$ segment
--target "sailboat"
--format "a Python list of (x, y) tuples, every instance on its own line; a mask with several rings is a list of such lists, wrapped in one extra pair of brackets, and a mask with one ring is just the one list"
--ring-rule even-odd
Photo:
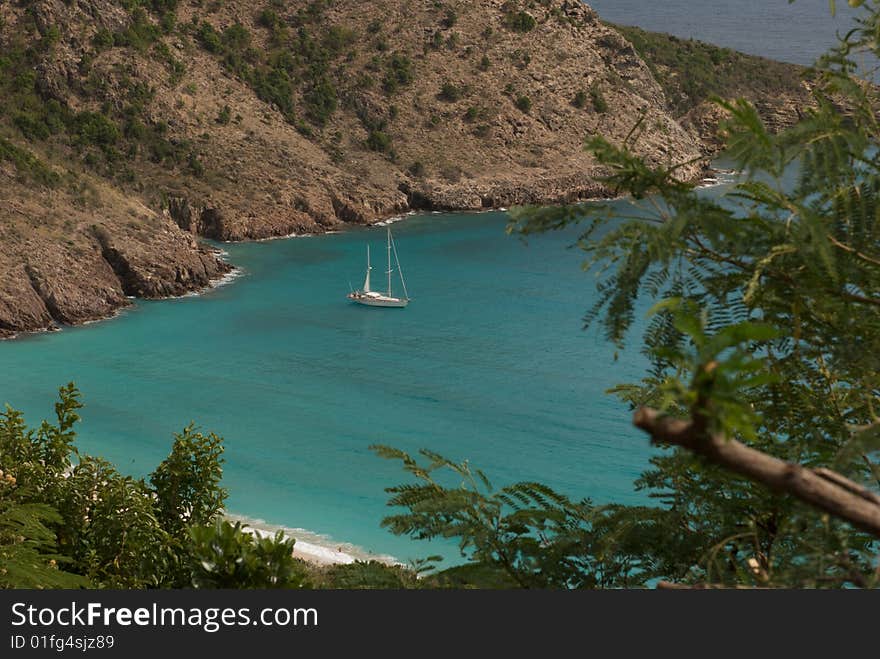
[[(367, 247), (367, 268), (363, 288), (349, 293), (347, 297), (356, 303), (369, 306), (380, 307), (402, 308), (408, 306), (409, 300), (404, 279), (391, 233), (390, 227), (387, 227), (387, 293), (382, 293), (372, 290), (370, 277), (372, 268), (370, 261), (370, 254), (369, 243)], [(404, 295), (403, 297), (394, 297), (392, 289), (392, 251), (394, 256), (397, 271), (399, 275)]]

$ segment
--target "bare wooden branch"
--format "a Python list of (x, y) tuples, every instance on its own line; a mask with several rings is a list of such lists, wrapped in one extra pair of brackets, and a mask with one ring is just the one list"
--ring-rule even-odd
[(718, 465), (765, 485), (776, 491), (785, 492), (819, 509), (845, 520), (876, 537), (880, 537), (880, 505), (873, 499), (876, 495), (841, 475), (824, 468), (821, 472), (793, 463), (789, 463), (747, 446), (738, 441), (706, 432), (703, 424), (693, 421), (686, 421), (664, 416), (655, 409), (641, 408), (634, 414), (634, 425), (648, 433), (654, 443), (677, 445), (687, 449)]
[(826, 468), (815, 468), (813, 470), (816, 474), (865, 499), (879, 506), (880, 506), (880, 495), (857, 483), (836, 472)]

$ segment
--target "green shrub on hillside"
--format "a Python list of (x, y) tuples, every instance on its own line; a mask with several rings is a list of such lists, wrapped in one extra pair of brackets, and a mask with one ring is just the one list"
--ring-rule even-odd
[(309, 118), (317, 124), (323, 126), (337, 108), (337, 94), (335, 88), (330, 80), (326, 77), (322, 77), (312, 85), (312, 87), (304, 94), (304, 101), (306, 105)]
[(512, 11), (506, 14), (504, 22), (508, 28), (516, 32), (525, 33), (529, 32), (535, 28), (537, 23), (534, 17), (524, 11)]
[(223, 49), (223, 45), (221, 41), (220, 35), (209, 22), (203, 22), (200, 27), (197, 36), (200, 42), (205, 49), (212, 53), (219, 54)]
[(591, 87), (589, 92), (592, 105), (594, 109), (597, 113), (603, 114), (607, 112), (609, 107), (607, 101), (598, 84), (599, 83), (594, 83)]
[(451, 82), (447, 81), (444, 82), (438, 95), (438, 98), (447, 102), (456, 102), (462, 98), (464, 94), (462, 89)]
[(388, 152), (391, 146), (391, 139), (389, 135), (382, 130), (374, 129), (369, 134), (367, 140), (367, 145), (370, 150), (384, 153)]
[(4, 138), (0, 138), (0, 159), (12, 163), (15, 167), (21, 179), (32, 181), (38, 184), (54, 188), (60, 181), (60, 176), (30, 152), (15, 145)]
[(383, 87), (386, 92), (393, 93), (401, 85), (408, 85), (413, 81), (415, 76), (413, 63), (409, 57), (400, 53), (394, 53), (388, 60), (386, 67), (386, 74), (383, 80)]

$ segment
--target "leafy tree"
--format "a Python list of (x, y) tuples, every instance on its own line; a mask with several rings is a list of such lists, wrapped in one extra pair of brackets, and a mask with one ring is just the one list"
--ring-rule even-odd
[(171, 453), (151, 475), (150, 480), (156, 494), (156, 514), (163, 527), (171, 534), (181, 538), (185, 537), (189, 526), (210, 524), (222, 511), (227, 492), (220, 484), (222, 476), (222, 440), (215, 434), (204, 435), (196, 430), (193, 425), (188, 425), (181, 434), (176, 434)]
[(98, 585), (117, 588), (157, 587), (164, 585), (173, 572), (176, 549), (168, 532), (162, 526), (153, 507), (154, 494), (143, 481), (120, 475), (111, 464), (101, 459), (86, 457), (77, 464), (61, 486), (61, 497), (54, 502), (63, 518), (58, 531), (59, 546), (74, 559), (76, 568)]
[(13, 474), (0, 470), (0, 588), (71, 588), (89, 585), (85, 578), (62, 570), (60, 566), (71, 560), (58, 553), (55, 532), (49, 527), (60, 522), (60, 517), (54, 509), (45, 504), (21, 502), (23, 491), (17, 491), (17, 480)]
[[(43, 422), (36, 430), (27, 428), (21, 413), (10, 408), (0, 415), (0, 586), (23, 587), (84, 587), (140, 588), (151, 587), (213, 587), (237, 577), (240, 587), (301, 586), (302, 565), (291, 557), (293, 543), (280, 537), (256, 539), (240, 529), (218, 521), (227, 492), (221, 486), (223, 441), (214, 434), (204, 435), (188, 425), (175, 439), (170, 455), (154, 471), (149, 482), (120, 474), (111, 464), (98, 458), (78, 455), (75, 445), (80, 395), (72, 383), (61, 388), (55, 423)], [(217, 552), (244, 563), (224, 576), (207, 568), (204, 561), (218, 559)]]
[[(632, 144), (593, 139), (587, 145), (608, 173), (603, 182), (613, 195), (628, 193), (632, 206), (597, 204), (514, 211), (510, 231), (526, 236), (577, 224), (583, 227), (576, 244), (588, 253), (586, 267), (598, 272), (597, 301), (586, 317), (587, 325), (601, 325), (608, 340), (623, 346), (641, 301), (654, 300), (642, 345), (652, 365), (642, 381), (618, 386), (612, 391), (637, 410), (634, 421), (664, 450), (636, 483), (656, 500), (655, 506), (572, 506), (567, 499), (533, 484), (495, 491), (472, 469), (425, 451), (426, 465), (394, 450), (380, 449), (382, 455), (399, 459), (418, 482), (391, 488), (391, 504), (405, 509), (385, 521), (392, 531), (420, 538), (455, 537), (475, 569), (499, 568), (518, 584), (562, 587), (676, 583), (726, 586), (877, 587), (876, 555), (880, 526), (880, 420), (878, 409), (880, 337), (880, 136), (878, 88), (859, 79), (853, 54), (866, 50), (879, 55), (880, 10), (872, 4), (854, 30), (814, 68), (813, 103), (796, 126), (775, 136), (765, 128), (756, 109), (744, 101), (717, 100), (730, 116), (725, 127), (728, 152), (742, 174), (729, 189), (711, 197), (684, 179), (685, 165), (653, 166), (631, 152)], [(452, 469), (461, 486), (448, 488), (433, 476), (439, 468)], [(546, 550), (556, 560), (541, 563)], [(506, 501), (517, 490), (523, 498)]]
[[(458, 538), (462, 556), (507, 575), (518, 587), (579, 587), (592, 578), (591, 570), (584, 569), (581, 548), (592, 508), (589, 502), (573, 503), (565, 497), (538, 483), (520, 483), (495, 491), (482, 471), (470, 467), (466, 462), (457, 464), (437, 454), (422, 450), (421, 455), (428, 460), (424, 465), (404, 452), (386, 446), (373, 446), (380, 457), (400, 460), (405, 470), (421, 482), (387, 488), (392, 495), (388, 505), (404, 507), (408, 512), (386, 517), (382, 522), (392, 533), (411, 536), (417, 539)], [(462, 484), (457, 487), (444, 487), (433, 474), (441, 469), (451, 472)]]
[[(678, 167), (650, 167), (623, 147), (597, 138), (589, 146), (609, 171), (608, 188), (632, 195), (636, 209), (625, 217), (604, 206), (519, 212), (512, 228), (525, 234), (586, 221), (579, 243), (589, 254), (591, 267), (611, 266), (600, 281), (598, 302), (586, 318), (603, 324), (607, 338), (621, 344), (633, 321), (637, 298), (660, 299), (645, 335), (645, 348), (654, 365), (644, 382), (615, 390), (634, 406), (653, 406), (662, 414), (691, 419), (698, 433), (736, 439), (768, 455), (811, 468), (832, 468), (863, 488), (878, 487), (876, 415), (878, 320), (880, 277), (876, 252), (880, 232), (874, 209), (879, 185), (875, 88), (858, 83), (850, 54), (861, 47), (877, 52), (878, 12), (872, 8), (864, 22), (817, 66), (814, 105), (799, 124), (777, 136), (768, 132), (755, 109), (745, 101), (719, 101), (731, 116), (725, 128), (730, 153), (744, 176), (721, 198), (706, 197), (678, 178)], [(871, 569), (873, 546), (868, 535), (837, 519), (827, 518), (789, 497), (735, 477), (680, 448), (653, 460), (654, 466), (638, 483), (654, 491), (667, 505), (670, 539), (696, 548), (665, 569), (663, 576), (687, 580), (705, 579), (727, 584), (865, 585), (877, 580)], [(645, 426), (658, 443), (669, 443), (655, 428)], [(651, 192), (664, 203), (642, 203)]]
[(195, 526), (191, 528), (192, 551), (192, 584), (198, 588), (302, 588), (308, 584), (304, 565), (292, 556), (294, 539), (285, 540), (280, 530), (273, 538), (261, 537), (243, 530), (241, 523), (231, 524), (223, 519), (210, 526)]

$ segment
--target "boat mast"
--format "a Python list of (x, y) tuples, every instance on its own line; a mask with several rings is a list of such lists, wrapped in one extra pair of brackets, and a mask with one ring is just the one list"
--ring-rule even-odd
[(396, 266), (400, 276), (404, 294), (404, 299), (409, 299), (408, 292), (406, 288), (404, 277), (397, 252), (395, 243), (392, 236), (391, 240), (391, 244), (394, 254)]
[(367, 266), (364, 284), (363, 288), (363, 292), (370, 292), (370, 273), (371, 269), (370, 260), (370, 253), (369, 242), (367, 245)]
[(391, 241), (390, 226), (387, 229), (387, 241), (388, 263), (387, 273), (388, 287), (387, 297), (392, 297), (392, 289), (391, 276), (392, 272), (391, 263)]

